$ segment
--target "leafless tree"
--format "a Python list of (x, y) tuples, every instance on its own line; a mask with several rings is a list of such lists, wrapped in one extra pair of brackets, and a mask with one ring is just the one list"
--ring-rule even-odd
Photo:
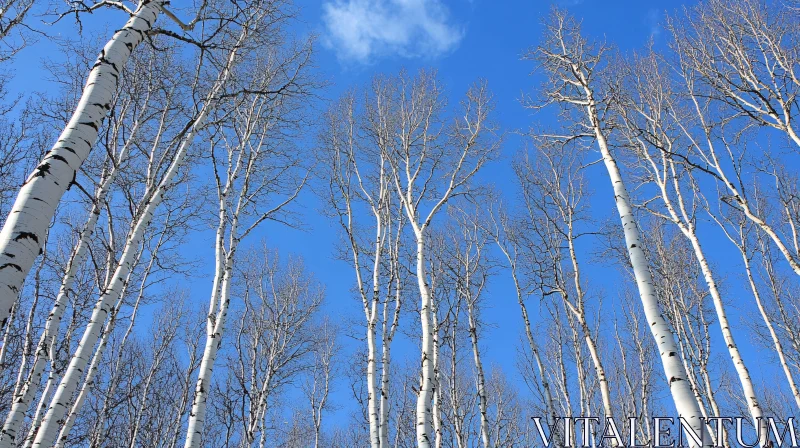
[(428, 276), (426, 272), (426, 236), (434, 218), (444, 205), (455, 196), (464, 195), (474, 189), (473, 178), (486, 162), (495, 157), (500, 143), (490, 117), (493, 106), (491, 95), (486, 84), (481, 82), (471, 88), (462, 102), (458, 118), (448, 120), (444, 114), (444, 98), (442, 89), (434, 74), (423, 72), (413, 78), (405, 75), (376, 82), (367, 114), (376, 141), (390, 168), (391, 183), (408, 219), (416, 242), (416, 275), (421, 298), (420, 313), (422, 335), (421, 348), (421, 375), (416, 414), (417, 422), (417, 442), (420, 448), (427, 448), (433, 443), (432, 430), (435, 414), (431, 408), (436, 392), (434, 365), (435, 334)]
[[(385, 155), (375, 141), (375, 129), (371, 129), (361, 111), (357, 110), (357, 98), (352, 94), (344, 97), (325, 115), (325, 128), (320, 138), (321, 150), (329, 167), (326, 171), (328, 214), (335, 216), (345, 235), (349, 253), (346, 258), (353, 266), (356, 282), (356, 290), (362, 305), (366, 324), (366, 362), (367, 412), (370, 431), (370, 446), (376, 448), (389, 446), (389, 400), (392, 371), (391, 363), (392, 343), (397, 332), (402, 306), (402, 287), (405, 277), (401, 271), (401, 251), (403, 243), (405, 216), (397, 201), (393, 199), (389, 165)], [(381, 367), (379, 374), (377, 366), (379, 350)]]
[(541, 94), (542, 99), (531, 103), (532, 107), (537, 108), (552, 105), (560, 108), (566, 128), (563, 136), (554, 138), (566, 142), (576, 139), (588, 139), (596, 142), (614, 190), (616, 205), (624, 232), (627, 251), (634, 271), (642, 305), (647, 316), (654, 339), (658, 345), (666, 380), (679, 413), (686, 418), (695, 434), (687, 436), (693, 446), (699, 445), (698, 439), (703, 440), (702, 446), (710, 446), (710, 437), (701, 421), (702, 415), (699, 404), (692, 393), (673, 333), (661, 310), (641, 238), (626, 185), (609, 143), (612, 128), (608, 123), (610, 108), (618, 99), (615, 93), (617, 86), (611, 81), (615, 76), (609, 76), (608, 47), (593, 44), (582, 36), (577, 22), (562, 11), (554, 10), (547, 22), (543, 43), (529, 53), (528, 58), (536, 60), (548, 78)]
[[(225, 437), (225, 443), (243, 446), (264, 446), (276, 436), (271, 419), (275, 417), (271, 412), (271, 403), (278, 401), (281, 392), (290, 385), (302, 386), (302, 375), (324, 367), (315, 361), (316, 349), (328, 350), (326, 356), (332, 356), (330, 340), (320, 340), (316, 327), (324, 292), (321, 287), (307, 272), (299, 259), (281, 260), (276, 252), (262, 244), (245, 259), (239, 277), (242, 284), (238, 287), (243, 303), (232, 332), (232, 350), (225, 361), (228, 377), (219, 393), (231, 401), (231, 406), (224, 409), (233, 414), (223, 416), (232, 423), (231, 433)], [(315, 410), (315, 417), (319, 419), (323, 408)], [(315, 440), (313, 434), (304, 443)], [(328, 373), (328, 382), (333, 373), (331, 369)], [(321, 400), (319, 395), (315, 395), (315, 400)], [(332, 360), (327, 359), (329, 369)], [(327, 334), (332, 339), (335, 334)]]

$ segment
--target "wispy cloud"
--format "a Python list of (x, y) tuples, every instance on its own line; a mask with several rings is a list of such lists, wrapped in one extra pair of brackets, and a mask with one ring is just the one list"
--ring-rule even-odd
[(649, 27), (650, 37), (652, 39), (657, 39), (661, 33), (662, 29), (662, 22), (664, 11), (654, 8), (649, 9), (645, 18), (645, 24)]
[(336, 51), (341, 59), (358, 61), (362, 63), (369, 63), (376, 57), (388, 55), (398, 55), (409, 58), (418, 57), (431, 57), (443, 54), (457, 47), (464, 34), (462, 27), (451, 23), (448, 8), (439, 0), (334, 0), (323, 3), (323, 19), (327, 32), (327, 44)]

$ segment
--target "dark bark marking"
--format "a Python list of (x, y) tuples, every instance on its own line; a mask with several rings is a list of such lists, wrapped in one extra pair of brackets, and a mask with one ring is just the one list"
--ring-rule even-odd
[(69, 162), (62, 156), (55, 154), (57, 155), (51, 155), (46, 157), (54, 160), (58, 160), (68, 165), (69, 165)]
[(17, 270), (18, 272), (22, 272), (22, 268), (18, 265), (13, 263), (6, 263), (2, 265), (0, 265), (0, 270), (7, 268), (11, 268)]
[(79, 123), (79, 124), (91, 127), (97, 131), (99, 130), (99, 125), (94, 122), (86, 122), (82, 123)]
[(39, 241), (37, 235), (31, 232), (20, 232), (14, 239), (14, 241), (19, 241), (23, 239), (31, 239), (35, 241), (38, 245)]
[(50, 174), (50, 164), (46, 162), (45, 162), (35, 168), (36, 172), (35, 172), (33, 177), (45, 177), (46, 174)]

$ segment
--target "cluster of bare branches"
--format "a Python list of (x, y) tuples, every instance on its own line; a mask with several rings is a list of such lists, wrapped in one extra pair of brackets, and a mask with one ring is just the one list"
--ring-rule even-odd
[[(4, 87), (14, 72), (0, 70), (0, 379), (0, 447), (406, 447), (529, 447), (547, 438), (560, 447), (589, 436), (598, 447), (653, 440), (652, 415), (681, 415), (688, 423), (684, 437), (693, 447), (739, 446), (741, 429), (709, 423), (714, 417), (747, 416), (748, 439), (766, 448), (786, 435), (765, 419), (792, 416), (800, 409), (800, 203), (794, 159), (800, 151), (800, 35), (800, 8), (767, 0), (705, 0), (665, 18), (669, 45), (626, 54), (582, 34), (579, 21), (557, 8), (543, 21), (543, 39), (525, 54), (542, 85), (522, 102), (528, 110), (557, 116), (518, 134), (525, 147), (507, 161), (500, 156), (505, 137), (494, 117), (495, 101), (487, 81), (477, 80), (456, 103), (435, 71), (378, 76), (316, 112), (314, 101), (323, 85), (314, 65), (314, 38), (296, 38), (298, 10), (289, 0), (204, 0), (181, 6), (160, 0), (47, 3), (0, 0), (0, 64), (7, 64), (39, 38), (49, 44), (45, 21), (75, 20), (81, 31), (92, 13), (107, 8), (124, 24), (109, 38), (61, 42), (66, 59), (44, 66), (57, 89), (10, 99)], [(269, 247), (277, 226), (307, 230), (312, 222), (300, 213), (302, 196), (313, 187), (315, 204), (342, 237), (333, 253), (350, 275), (351, 291), (328, 291), (300, 259)], [(627, 428), (565, 425), (565, 418), (592, 416), (633, 424)], [(503, 191), (486, 180), (487, 165), (507, 167), (514, 191)], [(490, 345), (496, 326), (519, 328), (519, 340)], [(515, 353), (513, 368), (496, 366), (494, 352)], [(333, 318), (325, 296), (335, 296), (342, 308)], [(349, 420), (329, 423), (336, 410), (350, 410)], [(520, 313), (496, 317), (497, 303)], [(194, 300), (199, 284), (209, 300)]]

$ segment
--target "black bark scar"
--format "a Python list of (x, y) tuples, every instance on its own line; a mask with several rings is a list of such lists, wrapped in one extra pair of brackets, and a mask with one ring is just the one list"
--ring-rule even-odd
[(50, 174), (50, 164), (46, 162), (36, 167), (36, 171), (34, 175), (34, 177), (45, 177), (45, 175)]
[(0, 265), (0, 270), (7, 268), (12, 268), (18, 271), (18, 272), (22, 272), (22, 268), (18, 265), (13, 263), (5, 263), (7, 264)]
[(39, 241), (37, 235), (31, 232), (20, 232), (14, 239), (14, 241), (19, 241), (23, 239), (31, 239), (35, 241), (38, 245)]

